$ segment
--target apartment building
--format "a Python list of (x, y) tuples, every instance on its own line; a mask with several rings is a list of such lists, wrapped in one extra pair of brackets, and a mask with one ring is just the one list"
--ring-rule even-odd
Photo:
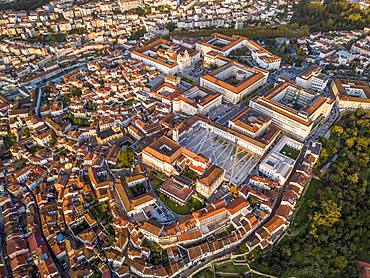
[(321, 73), (322, 72), (322, 68), (318, 66), (313, 66), (308, 69), (298, 76), (297, 76), (295, 81), (298, 85), (302, 87), (302, 88), (309, 89), (316, 91), (323, 91), (326, 87), (329, 81), (329, 78)]

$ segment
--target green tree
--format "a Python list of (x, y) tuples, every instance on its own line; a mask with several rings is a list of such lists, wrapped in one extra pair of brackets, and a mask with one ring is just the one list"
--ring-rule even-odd
[(341, 136), (344, 130), (341, 126), (337, 125), (334, 125), (332, 128), (332, 132), (338, 136), (338, 137)]
[[(332, 155), (337, 154), (337, 159), (331, 163), (329, 167), (318, 173), (321, 179), (316, 181), (315, 195), (306, 199), (312, 185), (308, 188), (301, 205), (292, 224), (292, 229), (299, 228), (299, 232), (294, 235), (285, 238), (268, 253), (256, 259), (254, 264), (257, 269), (261, 268), (267, 273), (280, 277), (358, 277), (358, 268), (352, 261), (356, 259), (367, 260), (370, 253), (370, 242), (369, 238), (370, 228), (368, 224), (370, 212), (369, 199), (370, 187), (369, 156), (370, 152), (369, 145), (366, 141), (370, 133), (370, 113), (362, 110), (343, 114), (340, 120), (335, 126), (340, 135), (333, 132), (329, 139), (322, 139), (323, 150), (318, 161), (331, 160)], [(296, 221), (307, 224), (306, 226), (296, 225)]]
[(133, 32), (130, 37), (130, 40), (137, 40), (141, 38), (145, 35), (146, 31), (143, 27), (142, 29), (139, 29)]
[(346, 139), (345, 143), (348, 148), (352, 148), (353, 147), (355, 142), (354, 138), (350, 138)]
[(186, 166), (184, 167), (182, 173), (181, 171), (181, 175), (188, 178), (193, 181), (195, 181), (197, 179), (198, 175), (196, 172), (191, 169), (190, 169), (188, 165), (184, 165)]
[(320, 205), (320, 211), (316, 211), (313, 216), (313, 224), (317, 226), (331, 227), (332, 225), (338, 221), (341, 215), (341, 210), (334, 201), (330, 200), (325, 200), (327, 201), (322, 201)]
[(16, 138), (16, 136), (12, 133), (8, 132), (5, 136), (2, 136), (2, 137), (4, 144), (5, 148), (8, 149), (12, 147), (13, 145), (17, 143)]
[(82, 90), (79, 88), (75, 86), (72, 86), (70, 90), (71, 95), (74, 96), (80, 97), (82, 94)]
[(350, 182), (352, 184), (357, 184), (359, 180), (359, 177), (357, 173), (353, 173), (355, 174), (349, 175), (347, 177), (348, 182)]
[(131, 167), (133, 162), (134, 157), (134, 153), (133, 153), (132, 149), (128, 148), (124, 150), (123, 150), (118, 153), (117, 158), (118, 158), (120, 167), (127, 168), (127, 167)]
[(176, 28), (176, 24), (172, 22), (168, 22), (165, 26), (169, 31), (169, 32), (173, 32)]

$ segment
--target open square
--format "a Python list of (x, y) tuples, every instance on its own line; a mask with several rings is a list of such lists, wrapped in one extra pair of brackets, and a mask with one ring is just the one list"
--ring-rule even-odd
[(202, 127), (198, 127), (194, 132), (194, 136), (186, 138), (182, 143), (185, 147), (210, 159), (215, 164), (225, 170), (225, 177), (233, 182), (238, 184), (244, 181), (244, 180), (259, 160), (260, 156), (252, 153), (239, 146), (216, 135)]

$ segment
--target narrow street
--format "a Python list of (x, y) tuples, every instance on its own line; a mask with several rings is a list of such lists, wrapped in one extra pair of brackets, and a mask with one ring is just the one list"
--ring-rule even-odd
[(2, 254), (1, 254), (4, 260), (6, 273), (7, 273), (7, 277), (11, 278), (13, 277), (10, 264), (9, 259), (7, 255), (6, 246), (6, 240), (4, 230), (4, 225), (2, 217), (2, 215), (0, 215), (1, 220), (0, 221), (0, 246)]
[(37, 203), (37, 200), (33, 192), (26, 186), (25, 187), (30, 194), (35, 203), (36, 213), (37, 219), (40, 226), (40, 227), (39, 231), (48, 249), (50, 255), (59, 273), (62, 277), (65, 277), (66, 273), (63, 270), (55, 254), (45, 236), (42, 230), (41, 217), (39, 210), (39, 207)]

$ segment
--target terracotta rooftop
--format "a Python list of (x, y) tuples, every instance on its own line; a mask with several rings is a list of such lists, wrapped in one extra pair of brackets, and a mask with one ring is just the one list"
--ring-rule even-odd
[(213, 165), (207, 169), (199, 178), (199, 183), (200, 183), (206, 186), (211, 186), (224, 172), (225, 171), (221, 168), (215, 165)]
[[(250, 68), (244, 65), (240, 64), (236, 62), (230, 62), (208, 74), (202, 77), (201, 78), (224, 88), (236, 94), (239, 94), (266, 76), (265, 72), (257, 68)], [(235, 85), (232, 85), (227, 82), (215, 77), (217, 74), (233, 66), (240, 67), (247, 70), (252, 72), (253, 73), (244, 80)]]
[[(347, 101), (362, 102), (370, 103), (370, 87), (368, 83), (364, 81), (355, 80), (343, 79), (335, 79), (333, 82), (332, 86), (333, 90), (337, 91), (337, 97), (341, 100)], [(345, 87), (349, 87), (349, 88), (362, 90), (366, 97), (366, 98), (357, 97), (348, 95), (348, 94), (345, 89)]]

